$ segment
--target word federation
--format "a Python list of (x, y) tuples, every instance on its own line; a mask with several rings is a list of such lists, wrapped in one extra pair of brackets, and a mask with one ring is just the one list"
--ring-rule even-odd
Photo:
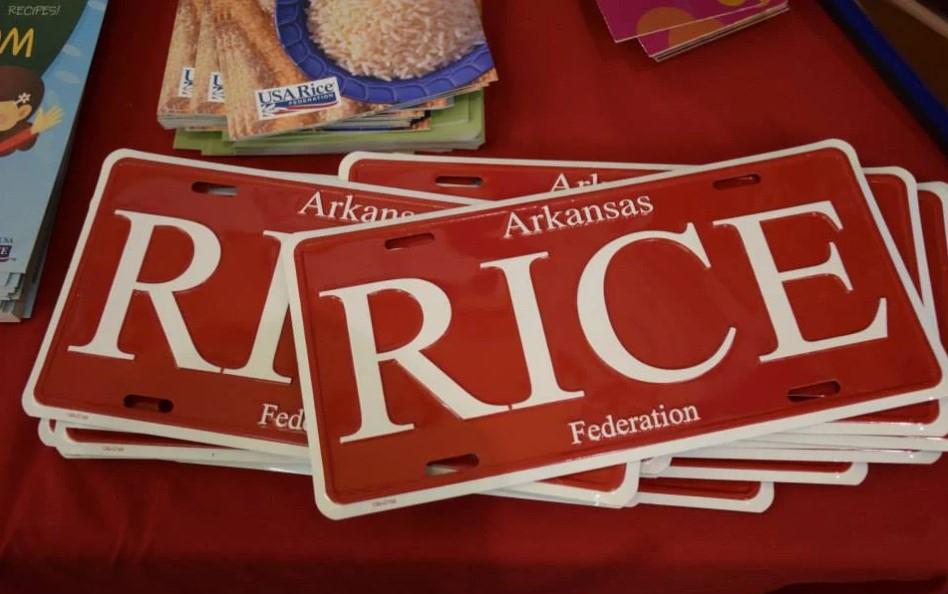
[(691, 423), (700, 420), (697, 407), (693, 405), (687, 405), (680, 408), (671, 408), (666, 411), (664, 404), (648, 413), (616, 419), (610, 413), (601, 423), (588, 423), (583, 420), (568, 422), (572, 437), (571, 445), (579, 445), (584, 441), (590, 441), (597, 442), (604, 439), (610, 439), (634, 433), (649, 431), (665, 427)]

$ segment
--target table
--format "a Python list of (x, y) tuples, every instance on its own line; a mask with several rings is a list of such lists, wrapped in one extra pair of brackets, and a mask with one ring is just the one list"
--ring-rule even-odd
[[(172, 135), (156, 125), (155, 108), (174, 12), (174, 1), (111, 1), (89, 81), (34, 319), (0, 330), (0, 592), (168, 592), (344, 591), (489, 592), (506, 590), (549, 592), (698, 592), (755, 593), (876, 592), (923, 593), (948, 592), (948, 460), (922, 467), (874, 465), (860, 488), (778, 484), (774, 506), (762, 516), (656, 507), (614, 511), (474, 496), (339, 522), (320, 517), (306, 477), (156, 462), (64, 460), (36, 440), (36, 423), (20, 411), (20, 394), (42, 338), (103, 159), (120, 146), (172, 155)], [(592, 0), (484, 1), (485, 25), (502, 80), (487, 91), (488, 143), (478, 156), (703, 163), (835, 137), (852, 142), (866, 166), (902, 165), (922, 180), (948, 179), (948, 162), (922, 128), (815, 2), (796, 0), (788, 14), (662, 64), (653, 64), (634, 43), (614, 45)], [(218, 159), (243, 165), (322, 173), (334, 172), (339, 156)]]

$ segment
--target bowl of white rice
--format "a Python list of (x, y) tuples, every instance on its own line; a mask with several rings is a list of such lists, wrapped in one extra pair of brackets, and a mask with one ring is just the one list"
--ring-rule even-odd
[(481, 28), (479, 8), (474, 0), (276, 0), (274, 17), (281, 42), (288, 55), (312, 81), (336, 76), (342, 96), (369, 103), (401, 104), (422, 101), (471, 84), (495, 67)]

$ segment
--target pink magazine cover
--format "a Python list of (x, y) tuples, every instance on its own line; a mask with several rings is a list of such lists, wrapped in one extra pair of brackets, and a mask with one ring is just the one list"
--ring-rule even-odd
[(766, 0), (596, 0), (614, 40), (618, 42), (712, 18), (753, 9), (768, 2)]
[(785, 11), (788, 7), (788, 0), (766, 1), (752, 8), (690, 23), (686, 25), (641, 36), (637, 40), (650, 58), (666, 53), (678, 47), (686, 45), (698, 46), (702, 40), (708, 41), (753, 24)]

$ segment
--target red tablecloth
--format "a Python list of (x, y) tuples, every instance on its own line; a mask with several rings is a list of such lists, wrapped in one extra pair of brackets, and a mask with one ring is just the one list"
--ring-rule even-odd
[[(120, 146), (171, 154), (172, 135), (158, 127), (154, 115), (174, 11), (173, 0), (112, 0), (90, 77), (34, 319), (0, 329), (0, 592), (304, 591), (575, 592), (785, 592), (948, 592), (948, 461), (922, 467), (873, 465), (862, 487), (778, 485), (774, 506), (763, 516), (655, 507), (613, 511), (474, 496), (340, 522), (329, 521), (316, 512), (308, 478), (166, 463), (64, 460), (36, 440), (36, 422), (20, 412), (20, 393), (37, 352), (104, 156)], [(502, 80), (487, 91), (488, 144), (478, 155), (693, 163), (719, 160), (838, 136), (855, 145), (864, 164), (906, 166), (921, 180), (948, 179), (948, 162), (916, 121), (815, 2), (798, 0), (788, 14), (663, 64), (653, 64), (635, 43), (614, 45), (592, 0), (484, 1), (485, 24)], [(339, 157), (233, 159), (243, 165), (333, 173)]]

